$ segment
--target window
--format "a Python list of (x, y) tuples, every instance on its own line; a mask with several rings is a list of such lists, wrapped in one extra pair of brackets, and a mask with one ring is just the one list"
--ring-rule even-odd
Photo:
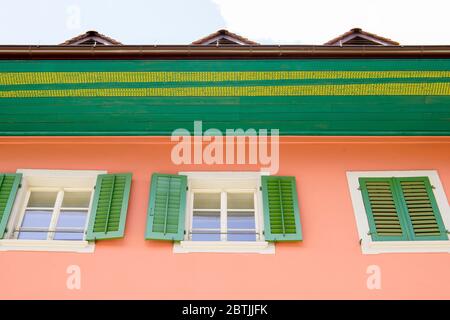
[(262, 224), (263, 218), (260, 191), (260, 185), (261, 173), (247, 173), (191, 172), (186, 174), (188, 178), (187, 185), (187, 197), (185, 230), (187, 231), (181, 244), (175, 244), (175, 252), (192, 251), (225, 251), (238, 250), (256, 252), (271, 253), (274, 249), (274, 245), (266, 242), (263, 233), (264, 228)]
[(361, 245), (364, 253), (399, 252), (450, 252), (450, 242), (447, 237), (450, 214), (447, 200), (436, 171), (400, 171), (398, 172), (348, 172), (348, 177), (350, 190), (361, 241)]
[(175, 175), (154, 173), (152, 177), (148, 218), (147, 222), (146, 239), (175, 241), (174, 252), (243, 252), (274, 253), (273, 241), (297, 241), (302, 239), (295, 178), (291, 177), (269, 176), (260, 172), (188, 172)]
[(92, 189), (80, 190), (73, 190), (65, 188), (59, 189), (46, 189), (34, 188), (29, 190), (27, 203), (21, 220), (18, 224), (18, 228), (13, 231), (13, 237), (18, 239), (35, 240), (84, 240), (88, 212), (92, 196)]
[(256, 190), (239, 190), (229, 191), (225, 189), (223, 190), (215, 190), (207, 192), (204, 190), (192, 191), (193, 201), (191, 223), (188, 239), (194, 241), (254, 241), (262, 239), (262, 235), (256, 228), (255, 202)]
[(95, 240), (123, 237), (131, 182), (131, 174), (107, 174), (103, 171), (49, 170), (18, 170), (17, 174), (0, 174), (0, 250), (32, 250), (93, 252)]

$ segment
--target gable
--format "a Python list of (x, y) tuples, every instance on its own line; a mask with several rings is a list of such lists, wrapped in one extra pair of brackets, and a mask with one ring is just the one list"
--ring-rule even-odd
[(93, 46), (98, 45), (121, 45), (121, 43), (111, 38), (99, 33), (96, 31), (87, 31), (86, 33), (82, 34), (79, 35), (73, 38), (69, 39), (59, 45), (89, 45)]
[(355, 45), (382, 46), (386, 46), (399, 45), (399, 43), (392, 40), (363, 30), (359, 28), (354, 28), (349, 31), (325, 43), (324, 45), (333, 45), (338, 46)]

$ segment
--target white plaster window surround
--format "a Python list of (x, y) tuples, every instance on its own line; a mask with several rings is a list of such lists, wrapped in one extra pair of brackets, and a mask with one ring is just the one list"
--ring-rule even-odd
[[(264, 226), (262, 196), (260, 189), (261, 185), (261, 175), (270, 175), (265, 172), (181, 172), (178, 174), (187, 176), (188, 183), (188, 188), (186, 200), (185, 235), (185, 240), (174, 243), (173, 252), (178, 253), (207, 252), (230, 253), (250, 253), (275, 254), (275, 243), (264, 241)], [(251, 193), (253, 196), (253, 209), (245, 209), (250, 211), (254, 214), (255, 222), (255, 227), (252, 231), (255, 237), (253, 241), (231, 241), (227, 238), (232, 232), (228, 230), (227, 217), (232, 209), (227, 208), (228, 198), (228, 194), (246, 194), (247, 199)], [(216, 241), (197, 241), (193, 240), (193, 220), (194, 208), (194, 195), (197, 194), (207, 195), (207, 193), (216, 195), (221, 206), (217, 206), (217, 217), (220, 217), (217, 228), (220, 228), (220, 234), (214, 234)]]
[[(21, 186), (18, 190), (8, 223), (4, 239), (0, 239), (0, 251), (49, 251), (72, 252), (93, 252), (95, 248), (95, 242), (85, 240), (85, 232), (89, 219), (91, 204), (93, 200), (93, 195), (98, 175), (107, 173), (106, 171), (94, 170), (62, 170), (20, 169), (15, 172), (22, 174)], [(49, 208), (44, 209), (50, 217), (49, 232), (40, 232), (43, 239), (27, 239), (18, 235), (21, 233), (33, 235), (33, 228), (28, 229), (23, 227), (24, 218), (27, 210), (37, 210), (28, 208), (33, 193), (38, 194), (46, 193), (55, 197), (54, 204)], [(70, 228), (58, 227), (58, 222), (62, 213), (66, 213), (66, 219), (74, 219), (69, 215), (78, 211), (86, 214), (84, 230), (77, 231), (77, 239), (68, 240), (56, 239), (57, 237), (70, 239), (75, 236), (69, 233)], [(83, 194), (84, 202), (88, 201), (83, 208), (76, 208), (76, 205), (70, 204), (68, 194), (75, 198), (70, 199), (77, 203), (76, 197)], [(65, 205), (70, 207), (64, 209)], [(36, 238), (34, 235), (29, 237)]]
[(436, 170), (419, 170), (415, 171), (351, 171), (347, 172), (348, 183), (356, 221), (362, 252), (364, 254), (395, 253), (415, 253), (422, 253), (443, 252), (450, 253), (450, 240), (405, 241), (373, 241), (369, 233), (369, 228), (368, 217), (365, 208), (361, 191), (359, 189), (359, 178), (385, 177), (428, 177), (432, 186), (435, 186), (432, 190), (434, 195), (446, 230), (450, 230), (450, 207), (444, 190), (438, 174)]

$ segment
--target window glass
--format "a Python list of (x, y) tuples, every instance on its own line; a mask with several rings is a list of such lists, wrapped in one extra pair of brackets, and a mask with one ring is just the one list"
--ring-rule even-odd
[(220, 193), (194, 193), (194, 203), (192, 223), (191, 240), (198, 241), (220, 241)]
[(48, 192), (35, 191), (31, 192), (29, 200), (27, 206), (29, 208), (52, 208), (54, 207), (57, 195), (57, 192)]
[(254, 210), (254, 193), (227, 193), (227, 241), (256, 241), (255, 213)]
[(254, 209), (254, 194), (252, 193), (227, 193), (227, 208), (230, 209)]
[(58, 218), (54, 240), (83, 240), (84, 230), (86, 222), (87, 211), (62, 210)]
[(65, 191), (62, 206), (64, 208), (88, 208), (89, 206), (91, 193), (89, 192), (71, 192)]
[(45, 231), (49, 229), (52, 215), (52, 211), (48, 210), (26, 210), (21, 226), (19, 235), (18, 236), (19, 239), (38, 240), (46, 240), (49, 233)]
[(194, 193), (194, 209), (220, 209), (220, 204), (221, 194), (219, 193)]

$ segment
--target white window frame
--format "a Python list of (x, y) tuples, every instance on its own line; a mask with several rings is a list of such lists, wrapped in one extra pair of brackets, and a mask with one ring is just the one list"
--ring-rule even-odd
[[(179, 172), (179, 174), (187, 176), (187, 183), (188, 187), (186, 199), (185, 236), (185, 241), (174, 242), (173, 253), (207, 252), (234, 253), (250, 253), (275, 254), (275, 243), (264, 241), (264, 228), (263, 209), (261, 187), (261, 176), (270, 174), (266, 172)], [(224, 192), (250, 192), (254, 192), (255, 198), (255, 225), (259, 240), (255, 241), (195, 241), (189, 240), (189, 233), (192, 227), (193, 203), (193, 193), (198, 192), (206, 193), (209, 192), (221, 192), (221, 200), (223, 205), (224, 199)], [(226, 227), (226, 214), (221, 213), (221, 232), (224, 232)], [(221, 205), (221, 211), (226, 210), (226, 206)], [(238, 186), (243, 184), (246, 184), (241, 188)]]
[[(95, 247), (95, 241), (79, 240), (51, 240), (50, 237), (46, 240), (32, 240), (18, 239), (14, 234), (14, 230), (20, 226), (22, 222), (31, 192), (36, 191), (58, 191), (56, 202), (61, 202), (63, 191), (91, 191), (91, 197), (86, 219), (86, 229), (89, 220), (91, 204), (93, 200), (94, 189), (98, 175), (107, 173), (106, 171), (94, 170), (62, 170), (28, 169), (19, 169), (15, 172), (22, 174), (21, 186), (18, 190), (8, 223), (4, 239), (0, 239), (0, 251), (45, 251), (78, 252), (89, 253), (94, 251)], [(61, 204), (55, 203), (50, 229), (55, 226), (59, 215), (58, 208)]]
[(443, 252), (450, 253), (450, 240), (405, 241), (373, 241), (369, 233), (370, 229), (361, 191), (359, 189), (359, 178), (386, 177), (417, 177), (424, 176), (428, 177), (432, 186), (434, 186), (433, 192), (446, 230), (450, 230), (450, 209), (448, 201), (437, 171), (435, 170), (419, 170), (415, 171), (351, 171), (347, 172), (347, 179), (355, 216), (361, 248), (363, 254), (396, 253), (412, 253)]

